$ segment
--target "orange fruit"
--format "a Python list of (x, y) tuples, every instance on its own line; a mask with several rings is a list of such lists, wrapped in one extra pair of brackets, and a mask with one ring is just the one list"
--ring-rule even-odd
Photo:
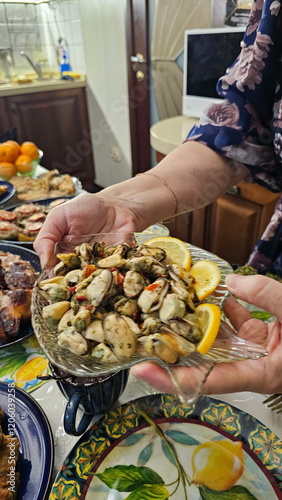
[(15, 145), (5, 142), (0, 144), (0, 162), (5, 162), (14, 163), (18, 156), (18, 150), (16, 146)]
[(30, 156), (22, 154), (20, 154), (15, 162), (15, 165), (19, 173), (27, 173), (31, 171), (32, 169), (32, 159)]
[(33, 160), (37, 159), (39, 155), (37, 146), (32, 142), (30, 141), (26, 141), (21, 144), (21, 154), (26, 155), (27, 155)]
[(19, 155), (21, 152), (21, 147), (19, 143), (17, 141), (13, 140), (7, 140), (6, 143), (9, 144), (13, 145), (17, 148), (18, 152)]
[(12, 163), (8, 162), (0, 162), (0, 177), (5, 180), (9, 180), (12, 177), (17, 174), (17, 170), (16, 166)]

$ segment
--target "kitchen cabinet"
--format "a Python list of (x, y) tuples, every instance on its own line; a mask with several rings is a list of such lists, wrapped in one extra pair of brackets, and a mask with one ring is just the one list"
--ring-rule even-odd
[[(176, 217), (175, 222), (167, 224), (171, 235), (207, 250), (236, 265), (244, 265), (254, 246), (262, 234), (272, 215), (273, 211), (281, 193), (273, 193), (259, 185), (240, 182), (233, 190), (206, 207), (189, 214), (183, 214)], [(166, 155), (156, 152), (157, 162)]]
[(49, 169), (58, 169), (61, 174), (67, 173), (80, 179), (83, 188), (90, 192), (94, 192), (94, 182), (95, 174), (87, 107), (85, 87), (43, 91), (41, 91), (17, 95), (12, 95), (0, 98), (1, 121), (5, 117), (6, 121), (5, 125), (6, 130), (12, 127), (16, 127), (18, 140), (20, 143), (27, 140), (34, 141), (44, 154), (40, 164)]
[(3, 99), (0, 99), (0, 114), (1, 118), (0, 123), (0, 136), (4, 136), (11, 128), (11, 123), (7, 107), (7, 103), (5, 99), (1, 98)]

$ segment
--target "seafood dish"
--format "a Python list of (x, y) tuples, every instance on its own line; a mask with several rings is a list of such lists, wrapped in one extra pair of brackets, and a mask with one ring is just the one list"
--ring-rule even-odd
[[(1, 500), (13, 500), (16, 498), (16, 494), (19, 485), (20, 475), (16, 470), (16, 465), (18, 460), (20, 443), (18, 439), (12, 435), (8, 435), (3, 432), (1, 425), (0, 426), (0, 496)], [(5, 416), (3, 411), (0, 406), (0, 425), (3, 421)]]
[(63, 196), (71, 196), (76, 194), (76, 187), (73, 178), (68, 174), (60, 174), (58, 170), (54, 169), (47, 172), (37, 178), (13, 176), (9, 182), (16, 188), (17, 198), (22, 201), (29, 201), (46, 198), (53, 198)]
[[(92, 244), (84, 243), (76, 247), (73, 252), (57, 253), (58, 262), (53, 268), (52, 276), (38, 281), (36, 285), (43, 302), (42, 319), (50, 330), (55, 330), (57, 344), (62, 348), (80, 356), (90, 356), (99, 363), (123, 362), (135, 357), (157, 357), (167, 363), (175, 364), (183, 356), (188, 356), (197, 349), (197, 345), (202, 339), (203, 331), (200, 319), (195, 313), (196, 306), (199, 302), (193, 286), (194, 277), (187, 270), (172, 262), (164, 249), (143, 244), (127, 243), (107, 245), (102, 241), (97, 241)], [(34, 327), (36, 333), (38, 326), (35, 320)]]
[(31, 323), (31, 309), (30, 311), (32, 289), (37, 278), (37, 273), (31, 263), (23, 259), (18, 255), (8, 252), (0, 251), (0, 343), (5, 344), (10, 342), (18, 337), (23, 326)]
[(12, 241), (26, 242), (30, 242), (34, 241), (42, 226), (50, 210), (68, 200), (68, 198), (59, 198), (47, 204), (37, 203), (24, 203), (12, 209), (7, 210), (3, 209), (0, 209), (0, 239)]

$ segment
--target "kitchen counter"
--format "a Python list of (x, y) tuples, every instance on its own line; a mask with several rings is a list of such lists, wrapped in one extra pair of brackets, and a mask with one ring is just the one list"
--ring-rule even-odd
[(86, 86), (86, 80), (83, 76), (82, 78), (71, 80), (50, 79), (42, 80), (36, 80), (31, 82), (25, 83), (8, 83), (0, 84), (0, 97), (7, 97), (15, 95), (20, 95), (34, 93), (38, 92), (42, 92), (58, 90), (64, 90), (77, 88), (81, 88)]

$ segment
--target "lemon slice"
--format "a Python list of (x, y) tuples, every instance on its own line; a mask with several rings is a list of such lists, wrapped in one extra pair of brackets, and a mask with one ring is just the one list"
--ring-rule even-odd
[(197, 349), (201, 354), (205, 354), (209, 350), (213, 344), (215, 340), (219, 330), (221, 318), (221, 312), (219, 307), (214, 304), (201, 304), (197, 306), (194, 312), (199, 319), (200, 325), (203, 332), (203, 336), (201, 341), (197, 345)]
[(155, 246), (164, 249), (173, 262), (183, 267), (187, 270), (189, 270), (191, 266), (191, 255), (190, 251), (187, 246), (184, 242), (176, 238), (168, 236), (159, 236), (146, 241), (146, 245)]
[(199, 300), (202, 300), (211, 294), (216, 288), (221, 278), (221, 274), (220, 270), (218, 266), (215, 262), (208, 260), (198, 260), (190, 269), (190, 274), (194, 277), (194, 281), (193, 286)]

